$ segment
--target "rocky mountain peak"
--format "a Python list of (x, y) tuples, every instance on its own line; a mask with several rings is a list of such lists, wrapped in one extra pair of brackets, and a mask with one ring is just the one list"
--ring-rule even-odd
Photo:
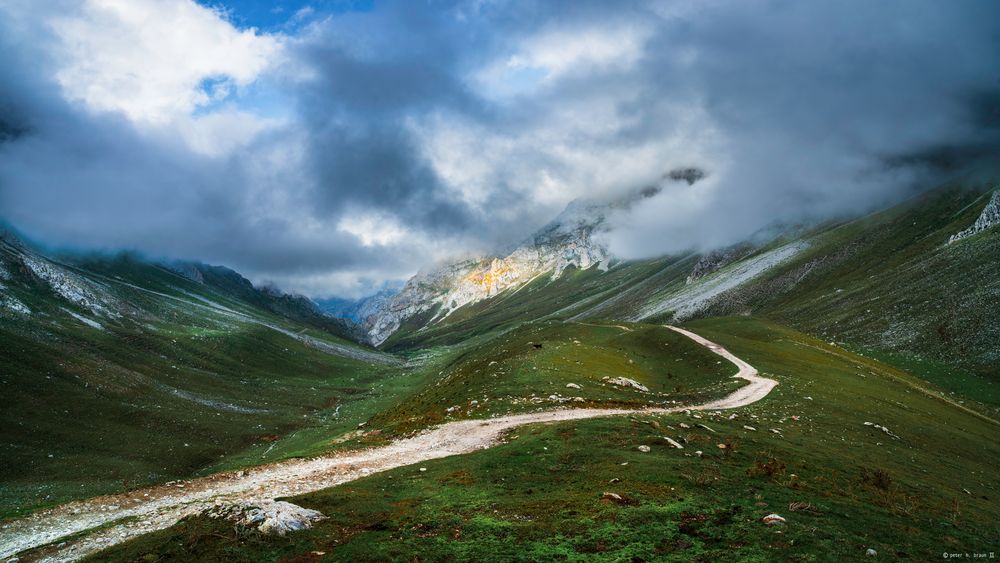
[(595, 266), (606, 269), (610, 258), (607, 248), (592, 236), (604, 227), (607, 215), (615, 206), (575, 199), (559, 215), (509, 252), (455, 261), (428, 271), (422, 271), (409, 280), (401, 290), (390, 298), (379, 301), (361, 322), (371, 344), (381, 344), (405, 321), (421, 313), (435, 311), (430, 323), (441, 321), (460, 308), (520, 287), (544, 275), (557, 280), (567, 268), (588, 269)]

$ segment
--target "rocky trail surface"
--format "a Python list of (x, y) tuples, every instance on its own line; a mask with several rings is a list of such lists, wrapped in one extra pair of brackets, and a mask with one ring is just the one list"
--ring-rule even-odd
[(505, 432), (526, 424), (558, 422), (616, 415), (668, 413), (689, 410), (716, 410), (742, 407), (762, 399), (777, 385), (777, 381), (759, 376), (757, 370), (722, 347), (689, 331), (671, 326), (669, 328), (690, 338), (738, 366), (736, 377), (748, 380), (748, 384), (722, 399), (699, 405), (672, 408), (631, 410), (581, 409), (563, 409), (486, 419), (451, 422), (384, 446), (359, 451), (339, 452), (311, 459), (295, 459), (238, 471), (229, 472), (71, 503), (40, 511), (29, 516), (0, 524), (0, 560), (42, 546), (46, 547), (21, 556), (21, 560), (64, 561), (75, 560), (143, 534), (166, 528), (183, 518), (223, 504), (263, 501), (317, 491), (383, 471), (428, 460), (469, 453), (497, 445)]

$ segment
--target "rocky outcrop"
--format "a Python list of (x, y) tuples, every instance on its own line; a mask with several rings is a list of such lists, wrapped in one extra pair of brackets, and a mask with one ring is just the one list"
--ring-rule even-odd
[(601, 380), (608, 382), (606, 383), (617, 386), (631, 388), (643, 392), (649, 392), (648, 388), (640, 383), (632, 379), (623, 377), (616, 377), (612, 378), (606, 377)]
[(315, 510), (307, 509), (285, 501), (263, 500), (251, 502), (242, 502), (234, 504), (218, 505), (206, 511), (206, 515), (213, 518), (223, 518), (234, 523), (237, 529), (241, 531), (256, 531), (266, 535), (274, 535), (283, 536), (290, 532), (311, 528), (313, 523), (326, 518), (323, 514)]
[(749, 255), (754, 248), (748, 244), (741, 244), (725, 248), (711, 251), (701, 256), (686, 279), (686, 283), (690, 284), (697, 280)]
[(381, 344), (407, 320), (425, 312), (431, 317), (425, 322), (439, 322), (458, 309), (520, 287), (542, 276), (557, 280), (568, 268), (587, 269), (595, 266), (606, 269), (609, 259), (607, 248), (593, 237), (604, 227), (606, 215), (614, 206), (573, 201), (559, 216), (505, 256), (489, 256), (452, 262), (429, 272), (421, 272), (409, 280), (403, 288), (364, 319), (363, 324), (368, 340), (375, 345)]
[(991, 198), (974, 224), (970, 227), (954, 235), (949, 238), (948, 244), (973, 236), (994, 226), (1000, 224), (1000, 189), (996, 189), (993, 193)]

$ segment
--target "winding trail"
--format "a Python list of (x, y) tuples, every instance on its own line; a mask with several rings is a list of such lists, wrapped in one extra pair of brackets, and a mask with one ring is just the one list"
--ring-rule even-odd
[(742, 407), (762, 399), (777, 385), (777, 381), (759, 376), (757, 370), (722, 347), (687, 330), (669, 326), (673, 330), (688, 337), (735, 364), (739, 370), (734, 376), (750, 383), (720, 400), (694, 406), (652, 409), (563, 409), (488, 419), (451, 422), (384, 446), (359, 451), (339, 452), (313, 459), (295, 459), (238, 471), (219, 473), (206, 477), (74, 502), (34, 513), (24, 518), (0, 524), (0, 559), (4, 560), (20, 552), (61, 541), (42, 550), (28, 554), (22, 560), (64, 561), (75, 560), (143, 534), (169, 527), (186, 516), (197, 514), (218, 503), (271, 499), (317, 491), (389, 469), (438, 458), (469, 453), (496, 445), (505, 432), (526, 424), (558, 422), (616, 415), (669, 413), (688, 410), (716, 410)]

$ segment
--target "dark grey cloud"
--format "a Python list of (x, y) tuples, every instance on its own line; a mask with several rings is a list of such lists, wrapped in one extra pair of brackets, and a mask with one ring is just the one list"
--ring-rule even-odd
[[(317, 295), (356, 292), (405, 275), (434, 260), (517, 240), (544, 223), (574, 197), (614, 198), (651, 185), (660, 191), (616, 220), (613, 249), (628, 257), (729, 244), (771, 223), (819, 219), (884, 205), (973, 159), (996, 156), (1000, 134), (1000, 5), (995, 3), (914, 1), (811, 3), (760, 0), (747, 2), (385, 2), (368, 11), (318, 16), (280, 38), (279, 63), (259, 74), (253, 89), (156, 127), (70, 99), (60, 83), (53, 10), (25, 3), (0, 18), (0, 218), (51, 244), (114, 249), (129, 248), (160, 256), (225, 263), (251, 276)], [(226, 117), (229, 106), (270, 121), (226, 150), (204, 151), (185, 140), (204, 114)], [(706, 176), (693, 184), (663, 180), (672, 170), (702, 169)], [(212, 134), (244, 135), (222, 123)], [(73, 18), (69, 4), (59, 12)]]

